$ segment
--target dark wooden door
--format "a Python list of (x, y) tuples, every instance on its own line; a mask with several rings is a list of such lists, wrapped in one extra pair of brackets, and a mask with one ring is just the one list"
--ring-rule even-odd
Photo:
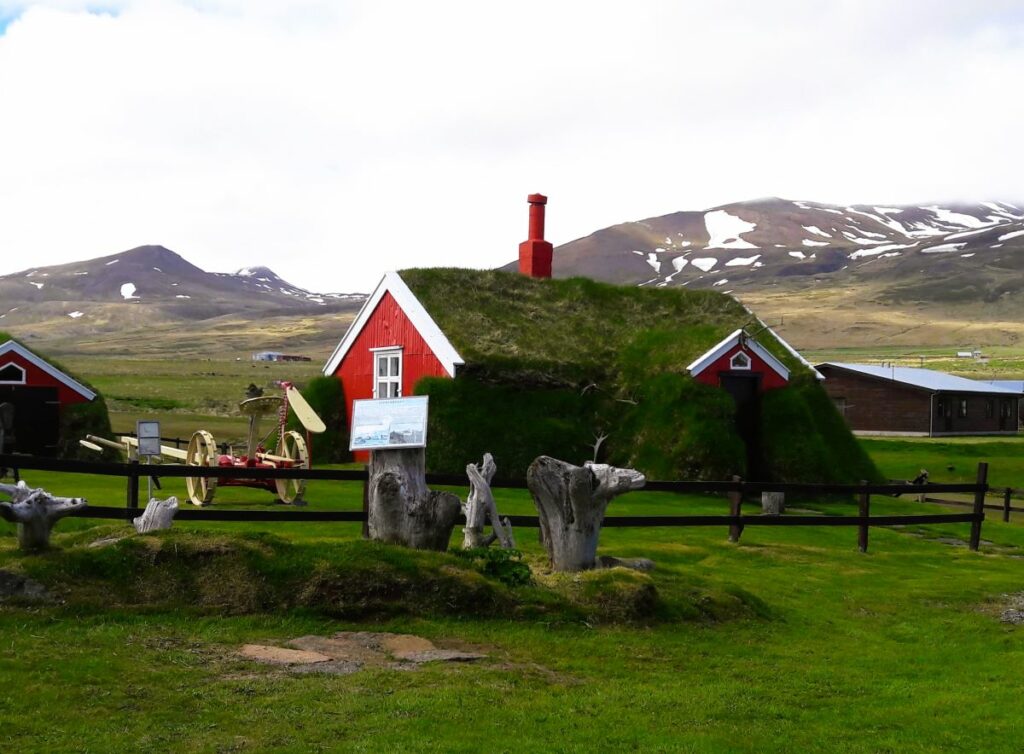
[(746, 469), (745, 478), (749, 480), (759, 480), (761, 452), (760, 445), (760, 403), (759, 376), (750, 374), (726, 374), (720, 375), (720, 384), (733, 398), (736, 404), (735, 420), (737, 432), (746, 446)]
[(939, 397), (936, 404), (937, 408), (936, 412), (938, 421), (936, 423), (937, 427), (944, 432), (951, 432), (953, 428), (953, 399), (949, 397)]
[(18, 386), (0, 386), (0, 402), (9, 403), (14, 406), (13, 426), (14, 443), (7, 443), (15, 452), (36, 455), (54, 455), (58, 448), (59, 424), (59, 404), (57, 388)]
[(1006, 431), (1012, 429), (1016, 430), (1016, 424), (1010, 427), (1010, 421), (1013, 414), (1012, 407), (1012, 401), (1008, 399), (1003, 399), (1000, 401), (999, 420), (999, 431)]

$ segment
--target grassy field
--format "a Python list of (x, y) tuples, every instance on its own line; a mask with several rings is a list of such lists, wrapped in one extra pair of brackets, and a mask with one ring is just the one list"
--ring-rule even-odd
[[(0, 604), (0, 752), (141, 751), (231, 752), (389, 751), (998, 752), (1020, 751), (1019, 679), (1024, 663), (1023, 630), (998, 620), (1011, 595), (1023, 592), (1024, 516), (1006, 525), (990, 514), (984, 525), (981, 553), (966, 550), (967, 524), (872, 529), (869, 554), (856, 551), (856, 528), (748, 527), (737, 545), (728, 543), (725, 528), (607, 529), (601, 534), (600, 554), (654, 558), (658, 604), (650, 612), (618, 614), (606, 606), (573, 602), (588, 586), (587, 578), (550, 579), (534, 529), (515, 532), (537, 583), (515, 588), (469, 579), (478, 588), (496, 590), (508, 604), (500, 611), (443, 591), (423, 573), (466, 579), (466, 561), (447, 555), (415, 557), (362, 544), (357, 524), (177, 523), (171, 533), (90, 548), (94, 541), (131, 532), (125, 523), (67, 518), (56, 527), (52, 552), (31, 557), (17, 553), (13, 526), (0, 522), (0, 568), (37, 577), (66, 601), (55, 605)], [(254, 368), (246, 362), (95, 362), (64, 360), (116, 400), (115, 427), (126, 430), (140, 414), (190, 433), (189, 420), (230, 423), (229, 408), (250, 381), (302, 378), (288, 364)], [(473, 665), (427, 665), (408, 673), (377, 667), (346, 676), (298, 675), (269, 670), (235, 654), (242, 643), (282, 644), (290, 638), (344, 630), (405, 632), (485, 651), (489, 658)], [(989, 461), (991, 484), (1024, 487), (1024, 439), (967, 438), (962, 440), (862, 439), (886, 477), (909, 478), (927, 467), (933, 481), (972, 481), (978, 461)], [(608, 515), (724, 513), (725, 499), (637, 492), (614, 500)], [(28, 481), (58, 494), (86, 496), (92, 505), (124, 505), (123, 479), (24, 472)], [(363, 603), (311, 599), (303, 585), (324, 572), (375, 586), (395, 609), (360, 613)], [(307, 493), (309, 510), (358, 510), (362, 500), (358, 483), (312, 482)], [(278, 506), (267, 491), (221, 488), (214, 506), (261, 509)], [(904, 497), (873, 497), (872, 513), (951, 512)], [(495, 490), (499, 510), (508, 514), (534, 512), (526, 491)], [(832, 515), (854, 513), (852, 503), (801, 501), (797, 506)], [(179, 402), (172, 412), (146, 408), (146, 400)], [(163, 494), (185, 495), (182, 482), (166, 479)], [(397, 568), (398, 581), (380, 581)]]
[[(0, 744), (7, 751), (525, 751), (1019, 751), (1019, 674), (1024, 658), (1024, 634), (997, 621), (1005, 594), (1020, 592), (1024, 527), (987, 520), (981, 554), (962, 547), (966, 524), (873, 530), (869, 555), (857, 554), (855, 528), (747, 528), (738, 546), (727, 543), (724, 529), (609, 529), (602, 533), (601, 553), (655, 558), (653, 579), (663, 606), (653, 617), (628, 624), (555, 612), (537, 617), (483, 616), (445, 609), (351, 621), (311, 608), (239, 610), (237, 603), (203, 604), (201, 592), (173, 607), (101, 607), (78, 598), (95, 577), (89, 543), (124, 526), (80, 519), (60, 523), (54, 553), (26, 558), (15, 551), (12, 527), (0, 529), (0, 568), (69, 575), (64, 607), (0, 607), (0, 700), (5, 712)], [(233, 654), (242, 643), (282, 643), (289, 638), (348, 629), (397, 631), (483, 648), (490, 658), (475, 665), (426, 666), (412, 673), (375, 668), (339, 678), (270, 672)], [(306, 565), (351, 561), (358, 527), (348, 524), (201, 524), (178, 522), (175, 537), (246, 536), (272, 528), (278, 565), (262, 577), (274, 583)], [(608, 513), (723, 512), (724, 500), (637, 492), (616, 500)], [(85, 494), (96, 504), (119, 504), (124, 495), (119, 480), (38, 473), (29, 479), (59, 492)], [(950, 459), (948, 444), (915, 443), (908, 450), (873, 444), (885, 472), (898, 477), (901, 465)], [(321, 482), (310, 484), (310, 509), (357, 509), (359, 485)], [(274, 505), (270, 493), (220, 489), (215, 505), (256, 508)], [(887, 497), (874, 499), (873, 512), (917, 512), (939, 508)], [(532, 507), (524, 491), (497, 491), (501, 511), (526, 514)], [(519, 530), (519, 544), (539, 574), (544, 562), (533, 531)], [(700, 609), (724, 595), (736, 601), (736, 611)], [(805, 504), (826, 513), (850, 513), (849, 504)], [(132, 584), (132, 564), (126, 559), (115, 581)], [(227, 569), (218, 577), (232, 589), (235, 576)], [(969, 454), (984, 443), (962, 443)], [(1017, 444), (1001, 451), (1011, 459)]]

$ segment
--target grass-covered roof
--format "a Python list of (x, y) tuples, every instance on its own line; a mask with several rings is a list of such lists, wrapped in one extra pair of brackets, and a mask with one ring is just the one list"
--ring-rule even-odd
[[(469, 365), (500, 371), (539, 371), (575, 380), (598, 372), (643, 370), (684, 372), (686, 366), (734, 330), (753, 321), (749, 312), (732, 297), (716, 291), (610, 285), (583, 278), (559, 279), (537, 279), (506, 272), (443, 268), (403, 270), (400, 275)], [(758, 340), (793, 370), (803, 367), (768, 334)]]

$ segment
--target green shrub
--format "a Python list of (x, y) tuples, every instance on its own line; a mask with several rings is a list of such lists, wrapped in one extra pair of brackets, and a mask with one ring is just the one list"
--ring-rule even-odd
[[(326, 432), (312, 437), (312, 461), (317, 464), (340, 463), (351, 460), (351, 454), (349, 450), (349, 433), (346, 419), (344, 394), (341, 381), (334, 376), (319, 376), (312, 379), (300, 392), (327, 427)], [(304, 434), (303, 429), (293, 414), (289, 419), (288, 428)]]
[(528, 564), (523, 561), (522, 554), (519, 550), (499, 548), (481, 547), (461, 550), (452, 550), (451, 554), (470, 561), (485, 575), (494, 578), (509, 587), (524, 586), (530, 584), (532, 580), (531, 571)]

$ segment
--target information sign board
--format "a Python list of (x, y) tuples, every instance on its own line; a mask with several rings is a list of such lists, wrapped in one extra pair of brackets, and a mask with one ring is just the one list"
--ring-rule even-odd
[(422, 448), (426, 446), (428, 409), (428, 396), (414, 396), (416, 397), (354, 400), (350, 437), (350, 450), (398, 449), (403, 448)]
[(139, 457), (161, 456), (160, 427), (159, 421), (148, 421), (138, 420), (137, 425), (138, 453)]

